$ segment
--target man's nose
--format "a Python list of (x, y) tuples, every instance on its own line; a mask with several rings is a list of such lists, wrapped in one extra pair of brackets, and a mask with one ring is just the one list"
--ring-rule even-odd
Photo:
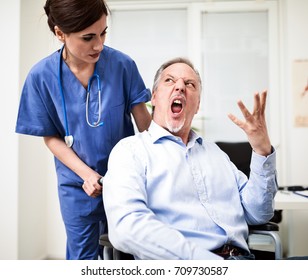
[(185, 90), (185, 83), (183, 79), (181, 78), (179, 78), (176, 82), (175, 87), (176, 91), (184, 92)]

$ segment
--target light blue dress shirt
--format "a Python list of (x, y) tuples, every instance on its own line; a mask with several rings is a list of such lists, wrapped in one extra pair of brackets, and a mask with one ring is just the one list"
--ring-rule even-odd
[(112, 151), (108, 164), (108, 170), (104, 180), (103, 196), (109, 229), (109, 238), (113, 245), (120, 250), (134, 255), (136, 259), (219, 259), (220, 257), (214, 254), (210, 250), (217, 249), (227, 242), (247, 250), (248, 224), (258, 224), (267, 222), (272, 216), (274, 211), (273, 200), (277, 190), (275, 160), (275, 151), (267, 157), (261, 156), (253, 152), (252, 156), (250, 180), (236, 168), (225, 153), (220, 150), (216, 144), (207, 142), (192, 131), (187, 146), (183, 143), (181, 139), (171, 134), (152, 121), (149, 130), (121, 140)]

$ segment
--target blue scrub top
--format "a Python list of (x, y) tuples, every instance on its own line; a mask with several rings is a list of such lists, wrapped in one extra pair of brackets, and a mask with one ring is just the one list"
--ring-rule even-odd
[[(130, 114), (133, 106), (142, 102), (148, 102), (150, 98), (150, 91), (146, 88), (135, 63), (130, 57), (105, 45), (97, 64), (97, 72), (101, 81), (101, 101), (102, 105), (101, 120), (105, 124), (95, 128), (90, 127), (86, 121), (86, 90), (62, 60), (62, 85), (65, 98), (68, 124), (70, 133), (74, 136), (74, 143), (72, 148), (79, 157), (89, 166), (103, 176), (107, 169), (107, 163), (110, 152), (114, 146), (120, 139), (135, 134)], [(63, 139), (65, 135), (65, 129), (62, 102), (58, 82), (58, 70), (60, 51), (58, 50), (35, 65), (28, 74), (22, 92), (16, 127), (17, 133), (39, 136), (50, 136), (59, 135)], [(104, 219), (104, 211), (101, 197), (91, 198), (82, 189), (83, 180), (76, 174), (55, 158), (55, 162), (58, 181), (61, 210), (64, 221), (69, 224), (75, 224), (80, 222), (87, 223)], [(97, 121), (98, 106), (97, 87), (95, 78), (91, 87), (89, 106), (89, 120)]]

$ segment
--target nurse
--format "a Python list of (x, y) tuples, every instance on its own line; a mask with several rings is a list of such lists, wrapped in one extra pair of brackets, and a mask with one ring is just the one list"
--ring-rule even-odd
[(99, 255), (99, 235), (107, 231), (107, 225), (102, 198), (102, 187), (98, 181), (106, 174), (108, 158), (111, 150), (119, 140), (135, 133), (131, 117), (132, 113), (139, 132), (147, 129), (151, 118), (145, 104), (150, 98), (150, 92), (146, 88), (135, 63), (130, 57), (104, 44), (108, 28), (107, 23), (108, 9), (106, 3), (102, 0), (47, 0), (44, 8), (47, 16), (50, 29), (63, 44), (63, 47), (40, 61), (30, 70), (23, 87), (16, 127), (17, 133), (39, 136), (43, 137), (45, 143), (55, 157), (55, 164), (58, 181), (58, 189), (61, 211), (67, 235), (67, 242), (66, 259), (97, 259)]

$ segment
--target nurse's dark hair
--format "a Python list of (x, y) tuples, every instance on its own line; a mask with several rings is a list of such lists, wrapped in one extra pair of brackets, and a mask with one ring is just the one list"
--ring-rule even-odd
[(45, 4), (44, 9), (48, 19), (47, 20), (50, 30), (55, 34), (54, 26), (57, 26), (66, 34), (78, 32), (83, 30), (91, 25), (101, 18), (101, 16), (106, 15), (107, 17), (109, 9), (107, 5), (104, 0), (47, 0)]
[(182, 63), (186, 64), (193, 69), (193, 70), (196, 74), (198, 79), (200, 90), (201, 93), (202, 85), (201, 78), (199, 73), (196, 69), (193, 64), (189, 59), (182, 57), (177, 57), (163, 63), (157, 71), (155, 75), (154, 80), (152, 91), (154, 91), (156, 90), (161, 77), (162, 72), (167, 68), (172, 65), (178, 63)]

